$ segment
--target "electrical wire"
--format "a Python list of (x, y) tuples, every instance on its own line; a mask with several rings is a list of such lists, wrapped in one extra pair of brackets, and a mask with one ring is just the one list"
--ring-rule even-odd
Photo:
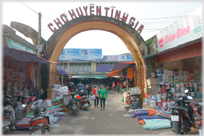
[(37, 12), (22, 2), (21, 3), (23, 4), (31, 10), (37, 14), (39, 14)]

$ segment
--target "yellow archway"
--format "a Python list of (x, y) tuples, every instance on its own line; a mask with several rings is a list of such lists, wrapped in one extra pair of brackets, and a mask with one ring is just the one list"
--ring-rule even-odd
[[(61, 52), (63, 49), (66, 43), (75, 35), (81, 32), (91, 30), (102, 30), (110, 32), (116, 35), (122, 40), (129, 50), (137, 66), (137, 85), (142, 87), (141, 88), (142, 92), (142, 96), (143, 98), (143, 94), (146, 80), (145, 71), (145, 64), (141, 53), (139, 47), (133, 37), (124, 29), (117, 25), (116, 24), (105, 21), (86, 21), (84, 22), (78, 23), (67, 29), (62, 33), (60, 37), (58, 36), (59, 37), (53, 50), (49, 60), (52, 61), (57, 62)], [(50, 84), (55, 84), (55, 80), (56, 64), (50, 64)]]

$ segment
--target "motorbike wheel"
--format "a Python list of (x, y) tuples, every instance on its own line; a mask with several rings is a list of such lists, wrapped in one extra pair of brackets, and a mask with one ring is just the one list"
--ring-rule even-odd
[(74, 115), (77, 116), (77, 110), (78, 109), (74, 110)]

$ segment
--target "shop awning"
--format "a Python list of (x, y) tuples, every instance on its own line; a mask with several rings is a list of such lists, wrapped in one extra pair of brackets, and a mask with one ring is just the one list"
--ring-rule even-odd
[(7, 47), (5, 46), (3, 46), (3, 55), (6, 56), (11, 57), (18, 61), (27, 63), (35, 61), (33, 62), (36, 62), (46, 64), (52, 63), (56, 63), (57, 62), (53, 62), (46, 60), (38, 55), (36, 54), (21, 50)]
[(202, 43), (200, 42), (193, 44), (189, 46), (183, 47), (176, 50), (170, 51), (157, 56), (157, 63), (161, 63), (166, 62), (178, 60), (189, 58), (200, 56), (202, 56)]
[(121, 70), (128, 67), (129, 66), (133, 64), (135, 64), (135, 62), (123, 62), (119, 63), (115, 63), (111, 71), (114, 71)]
[(109, 78), (105, 75), (107, 74), (75, 74), (72, 76), (69, 77), (72, 78), (91, 78), (100, 79)]
[(110, 72), (113, 67), (113, 64), (96, 64), (96, 72)]
[(111, 73), (107, 74), (107, 77), (115, 77), (113, 76), (117, 77), (118, 76), (118, 72), (122, 71), (123, 70), (118, 70), (114, 71), (111, 71)]
[(69, 79), (69, 77), (66, 71), (63, 69), (58, 65), (57, 66), (57, 72), (61, 75), (66, 75)]

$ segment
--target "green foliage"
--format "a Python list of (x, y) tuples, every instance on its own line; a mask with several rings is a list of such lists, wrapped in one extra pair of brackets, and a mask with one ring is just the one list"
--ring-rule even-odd
[(152, 41), (152, 38), (149, 39), (145, 41), (145, 42), (147, 46), (151, 46), (150, 45)]

